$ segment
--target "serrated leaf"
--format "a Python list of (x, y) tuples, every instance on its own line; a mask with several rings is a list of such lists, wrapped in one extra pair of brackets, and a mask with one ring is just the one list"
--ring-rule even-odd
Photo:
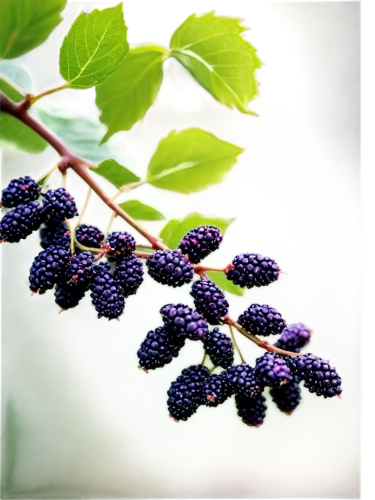
[(163, 72), (162, 65), (168, 51), (163, 47), (147, 45), (130, 49), (127, 56), (115, 72), (110, 75), (107, 79), (96, 87), (96, 103), (101, 112), (100, 119), (109, 129), (104, 137), (103, 142), (116, 132), (123, 130), (130, 130), (133, 125), (144, 116), (156, 98), (163, 78)]
[(188, 215), (183, 220), (173, 219), (168, 222), (160, 232), (160, 236), (165, 244), (172, 249), (176, 248), (187, 232), (201, 225), (213, 225), (219, 228), (222, 234), (224, 234), (229, 226), (235, 219), (225, 219), (214, 216), (206, 216), (195, 212)]
[(0, 5), (0, 17), (1, 21), (0, 40), (0, 58), (7, 59), (12, 59), (20, 56), (32, 50), (45, 41), (58, 24), (62, 21), (61, 12), (65, 7), (67, 0), (1, 0)]
[(160, 141), (149, 165), (147, 182), (159, 188), (180, 192), (185, 194), (204, 189), (210, 185), (220, 182), (224, 176), (231, 168), (237, 160), (237, 156), (244, 150), (230, 143), (220, 140), (212, 134), (197, 128), (190, 128), (179, 132), (173, 131), (165, 138)]
[(15, 102), (19, 102), (23, 100), (25, 93), (31, 91), (31, 80), (27, 72), (19, 66), (9, 61), (2, 61), (0, 64), (0, 90), (10, 99)]
[(163, 220), (165, 219), (164, 215), (152, 207), (148, 206), (137, 200), (129, 200), (125, 202), (118, 205), (133, 218), (137, 220), (143, 220), (150, 221)]
[(6, 149), (20, 149), (30, 153), (39, 153), (46, 149), (47, 144), (38, 134), (18, 120), (12, 116), (4, 113), (5, 114), (0, 114), (0, 147)]
[(218, 285), (222, 290), (226, 291), (235, 295), (242, 296), (244, 295), (244, 290), (238, 286), (234, 285), (231, 281), (227, 280), (226, 276), (224, 272), (211, 271), (207, 271), (207, 273), (208, 277)]
[(123, 186), (132, 183), (140, 181), (139, 177), (125, 167), (121, 165), (113, 159), (108, 159), (99, 164), (98, 168), (91, 169), (92, 171), (99, 175), (103, 177), (110, 182), (119, 189)]
[(241, 24), (242, 19), (216, 16), (213, 11), (199, 16), (193, 14), (174, 32), (170, 43), (171, 53), (214, 98), (221, 103), (231, 108), (235, 107), (243, 113), (257, 115), (248, 109), (248, 104), (258, 93), (258, 84), (255, 78), (255, 71), (260, 67), (262, 63), (256, 54), (256, 49), (242, 37), (242, 33), (248, 29)]
[(70, 30), (64, 40), (60, 50), (60, 74), (69, 84), (70, 88), (82, 89), (89, 88), (97, 84), (117, 68), (127, 53), (129, 48), (127, 40), (127, 28), (124, 21), (122, 3), (116, 6), (100, 10), (96, 9), (86, 15), (82, 12), (74, 22)]

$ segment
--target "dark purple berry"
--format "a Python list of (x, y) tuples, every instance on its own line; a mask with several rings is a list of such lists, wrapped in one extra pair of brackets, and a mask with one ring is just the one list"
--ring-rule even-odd
[(60, 220), (69, 219), (79, 214), (78, 213), (76, 205), (74, 199), (68, 192), (65, 188), (62, 187), (55, 190), (51, 189), (47, 191), (43, 198), (43, 207), (47, 213), (53, 215)]
[(301, 390), (299, 384), (299, 379), (293, 380), (279, 387), (275, 387), (270, 389), (270, 395), (280, 411), (284, 412), (290, 415), (295, 409), (299, 404), (301, 400)]
[(254, 371), (259, 381), (262, 386), (277, 387), (289, 381), (293, 378), (289, 367), (285, 359), (277, 353), (266, 352), (266, 353), (256, 360)]
[(212, 362), (215, 366), (219, 366), (226, 369), (232, 366), (234, 358), (234, 353), (232, 340), (224, 333), (219, 332), (219, 328), (215, 327), (212, 332), (208, 332), (205, 336), (203, 340), (204, 344), (204, 348), (207, 354)]
[(30, 176), (26, 176), (18, 179), (11, 180), (9, 184), (2, 192), (1, 202), (3, 207), (8, 208), (12, 208), (17, 206), (28, 202), (37, 200), (39, 196), (40, 191), (40, 187)]
[(56, 304), (60, 306), (64, 310), (76, 307), (81, 299), (84, 297), (86, 291), (86, 287), (76, 286), (72, 286), (68, 284), (64, 281), (57, 283), (55, 289), (55, 300)]
[(266, 411), (267, 407), (265, 404), (266, 398), (261, 394), (260, 394), (251, 398), (246, 396), (238, 395), (235, 396), (235, 400), (238, 413), (244, 423), (250, 426), (259, 427), (263, 422), (266, 415)]
[(35, 201), (31, 201), (27, 203), (19, 205), (6, 213), (0, 222), (0, 237), (11, 243), (18, 242), (22, 239), (26, 239), (33, 231), (37, 230), (45, 219), (45, 214), (41, 205)]
[(174, 337), (165, 327), (159, 327), (152, 331), (148, 332), (137, 353), (139, 360), (139, 365), (146, 370), (155, 369), (163, 366), (171, 362), (173, 358), (178, 356), (180, 350), (184, 345), (186, 339)]
[(52, 245), (63, 246), (70, 250), (70, 234), (67, 225), (62, 221), (61, 221), (54, 216), (50, 216), (44, 223), (40, 229), (39, 233), (41, 241), (40, 240), (40, 245), (45, 249)]
[(139, 287), (143, 281), (143, 266), (142, 262), (139, 258), (132, 254), (116, 259), (116, 263), (115, 267), (114, 276), (123, 290), (125, 298), (136, 293)]
[(298, 323), (296, 324), (288, 325), (283, 331), (280, 337), (274, 345), (274, 346), (284, 350), (292, 352), (299, 353), (301, 348), (308, 344), (311, 334), (311, 330), (307, 326), (302, 323)]
[(37, 292), (42, 295), (48, 289), (52, 289), (57, 282), (66, 274), (70, 259), (69, 252), (63, 247), (51, 245), (47, 249), (40, 252), (34, 260), (30, 270), (29, 278), (30, 288), (33, 292)]
[(232, 390), (225, 372), (222, 373), (210, 375), (208, 379), (204, 383), (203, 381), (202, 391), (205, 401), (206, 406), (212, 407), (216, 407), (224, 402), (234, 394)]
[(109, 264), (106, 262), (102, 262), (93, 268), (92, 273), (92, 279), (90, 285), (92, 303), (98, 313), (98, 318), (105, 317), (109, 319), (109, 320), (118, 318), (123, 312), (125, 305), (123, 290), (111, 273)]
[(159, 250), (147, 258), (146, 264), (148, 268), (148, 272), (153, 279), (162, 284), (165, 284), (174, 287), (179, 287), (191, 281), (194, 275), (194, 269), (187, 259), (182, 255), (180, 250)]
[(205, 398), (202, 393), (203, 383), (209, 378), (209, 371), (207, 368), (200, 365), (193, 365), (188, 368), (184, 369), (179, 377), (171, 385), (167, 393), (168, 397), (167, 404), (170, 415), (173, 419), (178, 421), (182, 420), (185, 421), (195, 413), (199, 406), (205, 404)]
[(236, 256), (225, 272), (228, 280), (241, 287), (246, 287), (249, 289), (255, 286), (259, 287), (268, 285), (278, 279), (280, 270), (277, 264), (271, 259), (258, 254), (245, 253)]
[(288, 360), (288, 364), (295, 375), (304, 381), (304, 386), (307, 387), (309, 391), (325, 398), (341, 394), (341, 378), (337, 373), (335, 368), (330, 365), (328, 361), (316, 356), (312, 353), (308, 353)]
[(188, 255), (190, 262), (194, 263), (198, 263), (212, 252), (218, 248), (223, 237), (219, 229), (215, 226), (200, 226), (194, 229), (193, 229), (187, 233), (179, 244), (178, 247), (184, 255)]
[(76, 285), (82, 287), (88, 287), (91, 281), (94, 258), (95, 258), (91, 252), (85, 251), (78, 254), (74, 254), (71, 258), (69, 268), (67, 272), (66, 278), (68, 283), (72, 285)]
[(221, 318), (227, 315), (229, 305), (223, 293), (215, 283), (209, 280), (201, 280), (193, 283), (192, 289), (190, 293), (194, 298), (194, 303), (196, 308), (211, 325), (216, 325), (221, 323)]
[(97, 227), (91, 225), (81, 224), (76, 228), (75, 236), (78, 242), (87, 247), (92, 248), (100, 248), (104, 240), (105, 236)]
[(176, 337), (188, 338), (191, 340), (202, 340), (204, 336), (208, 333), (208, 324), (200, 313), (186, 305), (182, 304), (167, 304), (160, 309), (163, 319), (163, 321), (167, 329), (172, 332)]
[(281, 314), (276, 311), (277, 310), (267, 305), (252, 304), (244, 313), (239, 316), (238, 323), (247, 331), (255, 335), (269, 336), (270, 335), (280, 334), (284, 330), (286, 323)]
[(231, 388), (234, 394), (243, 395), (249, 397), (253, 397), (262, 392), (262, 388), (257, 377), (254, 369), (250, 366), (245, 363), (241, 363), (240, 365), (236, 365), (231, 367), (226, 370), (226, 374)]
[(132, 235), (126, 232), (113, 232), (108, 235), (106, 242), (108, 244), (112, 251), (109, 255), (113, 255), (116, 257), (122, 257), (131, 254), (131, 252), (135, 251), (136, 247), (136, 242)]

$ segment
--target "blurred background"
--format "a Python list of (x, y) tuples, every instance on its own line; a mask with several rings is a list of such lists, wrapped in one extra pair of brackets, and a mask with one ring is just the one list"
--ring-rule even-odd
[[(176, 423), (168, 417), (166, 390), (184, 367), (202, 361), (202, 344), (189, 342), (172, 364), (146, 374), (138, 369), (136, 352), (148, 331), (162, 325), (159, 308), (170, 301), (193, 304), (188, 284), (178, 290), (160, 285), (147, 276), (137, 295), (129, 297), (121, 321), (98, 320), (88, 294), (77, 308), (60, 314), (52, 292), (31, 297), (28, 287), (28, 269), (40, 249), (38, 233), (15, 245), (2, 245), (2, 497), (23, 498), (206, 498), (269, 497), (354, 498), (359, 496), (359, 440), (360, 370), (359, 339), (361, 322), (359, 151), (359, 2), (277, 3), (210, 0), (191, 0), (187, 3), (139, 1), (123, 4), (129, 44), (155, 43), (167, 46), (174, 31), (189, 15), (215, 10), (218, 15), (241, 17), (250, 29), (243, 35), (256, 49), (264, 64), (257, 74), (261, 92), (249, 107), (259, 115), (258, 119), (220, 105), (173, 59), (164, 63), (164, 79), (157, 100), (140, 123), (114, 137), (130, 169), (143, 177), (159, 141), (171, 131), (197, 126), (246, 150), (222, 183), (188, 196), (145, 186), (131, 192), (127, 199), (138, 199), (172, 218), (181, 218), (192, 212), (235, 219), (227, 231), (221, 248), (204, 261), (214, 266), (227, 265), (238, 252), (256, 252), (274, 258), (283, 272), (279, 280), (267, 288), (247, 290), (243, 297), (226, 294), (235, 319), (252, 303), (266, 303), (280, 311), (288, 323), (304, 322), (314, 330), (310, 344), (305, 350), (330, 360), (343, 379), (343, 397), (326, 400), (302, 389), (302, 402), (291, 417), (280, 412), (268, 397), (267, 417), (261, 428), (248, 428), (237, 415), (233, 398), (217, 409), (202, 407), (189, 421)], [(116, 1), (70, 3), (63, 13), (64, 20), (43, 45), (14, 61), (30, 73), (35, 94), (62, 83), (57, 62), (62, 41), (79, 12), (116, 5)], [(13, 178), (27, 174), (38, 178), (59, 160), (50, 147), (38, 156), (10, 150), (2, 153), (2, 188)], [(66, 90), (42, 99), (57, 108), (71, 109), (98, 122), (94, 88), (86, 91)], [(93, 196), (83, 222), (105, 228), (112, 212)], [(88, 190), (72, 171), (68, 174), (67, 187), (82, 208)], [(252, 364), (263, 351), (237, 333), (236, 339), (248, 363)], [(165, 222), (143, 224), (157, 235)], [(123, 220), (115, 220), (113, 230), (129, 230)], [(49, 185), (61, 186), (61, 176), (55, 172)], [(115, 194), (114, 187), (104, 184), (110, 195)]]

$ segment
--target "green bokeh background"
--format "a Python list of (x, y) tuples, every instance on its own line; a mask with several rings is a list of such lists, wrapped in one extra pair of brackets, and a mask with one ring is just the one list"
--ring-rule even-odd
[[(246, 291), (244, 297), (228, 296), (234, 318), (252, 303), (267, 303), (279, 309), (289, 323), (303, 321), (314, 329), (311, 351), (332, 361), (343, 378), (343, 399), (324, 400), (304, 391), (302, 404), (290, 418), (279, 412), (269, 399), (267, 420), (260, 429), (247, 428), (236, 415), (233, 400), (216, 409), (203, 408), (186, 423), (169, 420), (166, 405), (166, 390), (183, 368), (202, 359), (202, 346), (191, 342), (169, 366), (148, 375), (137, 369), (136, 351), (148, 331), (162, 324), (158, 311), (163, 304), (177, 301), (191, 304), (188, 286), (174, 291), (149, 280), (126, 302), (126, 312), (120, 322), (97, 319), (88, 296), (77, 309), (59, 314), (52, 293), (30, 297), (27, 283), (28, 269), (40, 248), (37, 233), (16, 245), (2, 244), (2, 498), (11, 498), (323, 498), (355, 498), (359, 496), (360, 467), (359, 460), (360, 413), (359, 374), (360, 303), (359, 78), (359, 2), (286, 3), (192, 0), (188, 3), (144, 0), (123, 5), (130, 44), (147, 42), (167, 45), (174, 30), (193, 12), (202, 13), (215, 9), (218, 14), (243, 17), (251, 30), (244, 35), (257, 49), (265, 64), (259, 72), (260, 96), (250, 106), (261, 116), (257, 119), (219, 105), (174, 61), (167, 61), (160, 95), (142, 122), (116, 136), (128, 161), (127, 166), (142, 177), (158, 142), (172, 130), (198, 126), (246, 150), (224, 182), (188, 196), (143, 186), (129, 196), (151, 205), (170, 218), (182, 218), (191, 211), (235, 219), (220, 249), (206, 261), (216, 266), (228, 262), (239, 252), (260, 252), (275, 259), (284, 272), (278, 282), (264, 289)], [(63, 21), (44, 45), (14, 61), (30, 73), (36, 93), (59, 84), (58, 53), (63, 38), (79, 11), (117, 3), (69, 3)], [(50, 148), (38, 156), (11, 150), (2, 153), (2, 186), (20, 175), (40, 176), (59, 160)], [(45, 103), (74, 110), (97, 121), (95, 90), (69, 90), (47, 97)], [(105, 228), (111, 212), (93, 198), (84, 222)], [(85, 185), (69, 173), (67, 186), (81, 207), (86, 195)], [(242, 337), (237, 341), (251, 365), (261, 351)], [(156, 235), (166, 222), (157, 220), (146, 225)], [(125, 229), (124, 222), (115, 220), (114, 230)], [(61, 181), (57, 173), (50, 182), (56, 188)]]

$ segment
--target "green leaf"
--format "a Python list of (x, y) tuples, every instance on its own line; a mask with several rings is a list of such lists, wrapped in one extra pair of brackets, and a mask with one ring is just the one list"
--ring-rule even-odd
[(149, 221), (164, 220), (165, 216), (155, 209), (137, 200), (130, 200), (120, 204), (119, 206), (133, 218), (137, 220), (144, 220)]
[(153, 156), (149, 165), (147, 181), (155, 187), (185, 193), (202, 190), (212, 184), (220, 182), (237, 160), (237, 155), (241, 153), (243, 149), (219, 139), (212, 134), (197, 128), (190, 128), (179, 132), (173, 131), (165, 138), (160, 141), (156, 151)]
[(40, 153), (47, 147), (47, 143), (37, 134), (31, 129), (12, 116), (7, 114), (0, 114), (0, 147), (6, 149), (20, 149), (30, 153)]
[(123, 130), (130, 130), (133, 125), (144, 116), (156, 98), (163, 78), (162, 64), (168, 54), (165, 48), (153, 45), (148, 45), (130, 49), (129, 53), (117, 70), (113, 73), (102, 83), (96, 87), (96, 103), (101, 112), (100, 120), (107, 125), (108, 131), (104, 137), (103, 142), (116, 132)]
[(74, 22), (63, 42), (60, 51), (60, 74), (69, 84), (71, 88), (82, 89), (89, 88), (97, 84), (117, 68), (129, 50), (127, 39), (127, 28), (124, 21), (122, 3), (116, 6), (100, 10), (96, 9), (86, 16), (83, 11)]
[(224, 234), (229, 226), (235, 219), (225, 219), (214, 216), (206, 216), (195, 212), (188, 215), (183, 220), (173, 219), (168, 222), (160, 232), (160, 236), (166, 245), (172, 249), (176, 248), (187, 232), (201, 225), (213, 225), (219, 228), (222, 234)]
[(226, 291), (235, 295), (242, 296), (244, 295), (244, 290), (238, 286), (234, 285), (231, 281), (227, 280), (226, 276), (224, 272), (211, 271), (207, 271), (207, 274), (211, 280), (215, 282), (222, 290)]
[(119, 189), (123, 186), (132, 183), (140, 181), (140, 178), (133, 173), (125, 167), (124, 167), (114, 160), (113, 159), (109, 159), (104, 161), (96, 168), (92, 169), (92, 171), (106, 179)]
[(260, 67), (262, 63), (256, 54), (256, 49), (242, 37), (242, 33), (248, 29), (241, 24), (242, 19), (216, 16), (213, 11), (199, 16), (193, 14), (174, 32), (170, 43), (171, 53), (215, 99), (230, 108), (236, 108), (243, 113), (257, 115), (248, 109), (248, 104), (258, 93), (258, 84), (255, 78), (255, 71)]
[(19, 102), (23, 100), (25, 93), (31, 91), (31, 80), (27, 72), (19, 66), (9, 61), (2, 61), (0, 64), (0, 90), (10, 99), (15, 102)]
[(66, 4), (67, 0), (1, 0), (0, 5), (0, 17), (1, 21), (0, 40), (0, 58), (7, 59), (12, 59), (20, 56), (34, 49), (46, 40), (54, 29), (62, 20), (61, 13)]

